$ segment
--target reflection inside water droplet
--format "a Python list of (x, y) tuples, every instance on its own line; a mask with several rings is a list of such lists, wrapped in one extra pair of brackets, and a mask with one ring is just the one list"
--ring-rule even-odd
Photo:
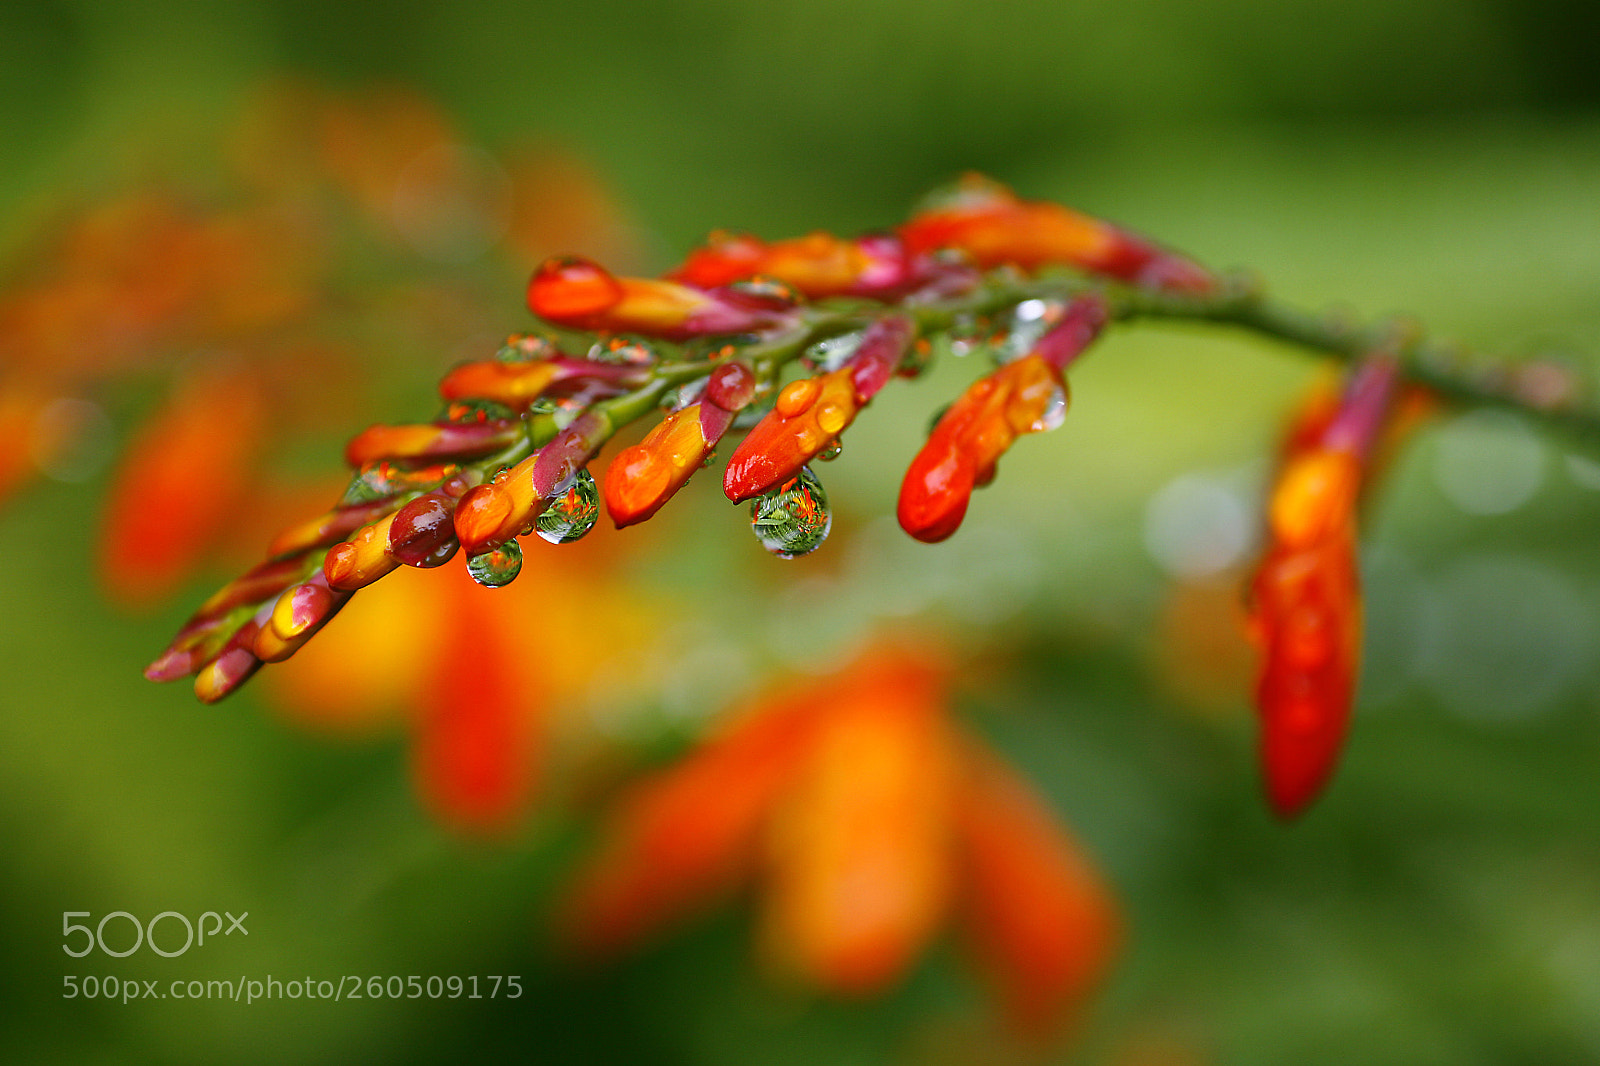
[(552, 544), (564, 544), (580, 539), (592, 529), (598, 517), (598, 496), (595, 479), (587, 469), (581, 469), (567, 491), (558, 497), (536, 518), (535, 529), (539, 536)]
[(470, 557), (467, 562), (467, 569), (474, 581), (487, 587), (502, 587), (512, 582), (519, 574), (522, 566), (523, 554), (518, 542), (512, 538), (495, 550)]
[(831, 528), (831, 516), (825, 491), (809, 467), (803, 467), (797, 476), (779, 488), (753, 500), (750, 508), (752, 528), (764, 548), (780, 558), (791, 559), (813, 552), (824, 542)]

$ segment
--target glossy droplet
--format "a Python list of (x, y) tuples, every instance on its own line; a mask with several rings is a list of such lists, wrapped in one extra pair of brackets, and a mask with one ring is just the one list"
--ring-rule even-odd
[(484, 399), (465, 400), (448, 403), (437, 420), (459, 424), (480, 423), (490, 421), (502, 421), (517, 417), (517, 413), (502, 403)]
[(1046, 432), (1059, 428), (1065, 421), (1069, 406), (1069, 395), (1065, 387), (1057, 387), (1052, 390), (1050, 397), (1043, 410), (1029, 427), (1031, 432)]
[(831, 516), (826, 495), (820, 482), (808, 467), (803, 467), (797, 476), (775, 490), (754, 499), (751, 505), (752, 528), (764, 548), (780, 558), (791, 559), (813, 552), (824, 542), (831, 528)]
[(776, 404), (776, 409), (783, 417), (794, 417), (802, 413), (814, 403), (821, 390), (821, 382), (816, 378), (805, 378), (790, 383), (780, 391)]
[(475, 582), (487, 587), (497, 588), (510, 584), (521, 571), (523, 555), (519, 543), (512, 538), (494, 550), (468, 558), (466, 569)]
[(497, 352), (496, 357), (500, 362), (515, 363), (531, 362), (547, 359), (559, 353), (557, 346), (551, 338), (535, 334), (519, 334), (508, 337), (504, 346)]
[(602, 344), (597, 344), (590, 350), (590, 357), (593, 361), (620, 365), (645, 366), (658, 362), (659, 355), (652, 346), (638, 339), (617, 337)]
[(800, 296), (792, 287), (777, 278), (761, 275), (757, 275), (746, 279), (733, 281), (725, 287), (726, 291), (738, 298), (776, 307), (794, 306), (800, 302)]
[(817, 455), (817, 459), (824, 461), (831, 461), (837, 458), (842, 452), (842, 442), (836, 438)]
[(558, 496), (536, 519), (535, 528), (539, 536), (553, 544), (571, 543), (585, 536), (595, 525), (599, 513), (597, 488), (594, 477), (586, 468), (578, 472), (572, 484), (563, 495)]

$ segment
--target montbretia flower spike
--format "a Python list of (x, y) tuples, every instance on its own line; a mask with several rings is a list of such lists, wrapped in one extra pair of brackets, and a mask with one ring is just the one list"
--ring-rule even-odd
[(1251, 629), (1262, 655), (1255, 694), (1261, 729), (1261, 757), (1267, 797), (1275, 812), (1286, 818), (1300, 814), (1328, 784), (1346, 739), (1359, 669), (1362, 611), (1357, 552), (1357, 513), (1379, 433), (1383, 428), (1397, 384), (1397, 364), (1393, 356), (1378, 355), (1363, 364), (1353, 376), (1340, 404), (1332, 412), (1320, 396), (1313, 399), (1288, 433), (1288, 443), (1267, 507), (1268, 545), (1250, 585)]
[[(546, 260), (527, 285), (527, 305), (544, 323), (445, 373), (438, 389), (444, 410), (431, 420), (369, 427), (347, 445), (351, 483), (331, 508), (284, 529), (269, 545), (267, 560), (205, 601), (146, 671), (153, 681), (196, 675), (196, 693), (211, 702), (239, 688), (261, 665), (293, 656), (360, 591), (395, 573), (461, 564), (478, 584), (499, 589), (541, 566), (525, 560), (585, 535), (603, 507), (619, 528), (648, 521), (735, 437), (720, 484), (727, 499), (747, 504), (756, 540), (774, 555), (790, 559), (818, 549), (834, 521), (818, 471), (882, 389), (950, 354), (983, 364), (912, 454), (896, 511), (908, 534), (928, 543), (951, 537), (1017, 437), (1055, 428), (1068, 408), (1068, 372), (1111, 324), (1163, 318), (1233, 325), (1363, 365), (1344, 400), (1309, 413), (1291, 435), (1269, 509), (1270, 542), (1252, 588), (1253, 627), (1264, 654), (1258, 686), (1268, 798), (1286, 816), (1303, 810), (1330, 775), (1348, 724), (1361, 633), (1354, 522), (1390, 397), (1403, 382), (1440, 400), (1515, 406), (1555, 423), (1600, 431), (1600, 415), (1579, 408), (1573, 375), (1543, 362), (1491, 373), (1466, 371), (1454, 351), (1381, 329), (1300, 314), (1268, 300), (1261, 290), (1115, 225), (969, 176), (895, 228), (850, 239), (820, 232), (778, 242), (720, 232), (660, 278), (625, 277), (577, 256)], [(210, 519), (236, 462), (193, 463), (187, 430), (130, 482), (129, 507), (114, 510), (107, 542), (121, 545), (125, 531)], [(243, 424), (226, 399), (202, 399), (185, 409), (183, 425)], [(590, 467), (621, 433), (654, 415), (656, 424), (620, 441), (598, 486)], [(995, 940), (996, 953), (1027, 937), (1020, 926)]]

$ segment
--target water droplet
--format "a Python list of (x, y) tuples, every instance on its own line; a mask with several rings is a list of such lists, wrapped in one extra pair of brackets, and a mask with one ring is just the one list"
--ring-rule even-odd
[(460, 424), (470, 424), (491, 421), (501, 421), (517, 417), (517, 413), (510, 408), (497, 402), (486, 400), (469, 400), (449, 403), (438, 416), (438, 421)]
[(1057, 301), (1031, 299), (1020, 302), (1003, 321), (1002, 328), (990, 339), (990, 347), (997, 362), (1003, 363), (1022, 358), (1036, 346), (1042, 336), (1061, 320), (1064, 305)]
[(481, 585), (493, 588), (503, 587), (515, 580), (521, 570), (523, 555), (519, 543), (513, 538), (492, 551), (470, 557), (467, 562), (467, 569), (472, 579)]
[(827, 372), (835, 370), (844, 365), (857, 351), (865, 334), (865, 330), (856, 330), (823, 339), (808, 347), (801, 358), (817, 372)]
[(762, 275), (756, 275), (749, 278), (735, 281), (725, 286), (725, 291), (739, 298), (765, 306), (780, 308), (794, 306), (800, 302), (799, 294), (791, 287), (778, 279)]
[(540, 334), (518, 334), (508, 337), (506, 343), (497, 353), (496, 357), (499, 361), (514, 363), (539, 361), (559, 354), (557, 346), (553, 339)]
[(659, 355), (651, 345), (639, 339), (628, 337), (614, 337), (603, 343), (596, 343), (590, 350), (590, 358), (594, 361), (620, 365), (641, 366), (653, 364), (658, 361)]
[(816, 458), (822, 461), (831, 461), (837, 458), (842, 452), (842, 443), (840, 439), (835, 438), (818, 454)]
[(598, 495), (594, 478), (587, 468), (579, 471), (566, 493), (557, 497), (538, 517), (535, 523), (536, 531), (540, 537), (553, 544), (569, 543), (585, 536), (595, 525), (598, 515)]
[(753, 500), (750, 511), (753, 530), (764, 548), (780, 558), (791, 559), (815, 551), (826, 538), (831, 528), (831, 516), (825, 491), (809, 467), (803, 467), (797, 476), (778, 488)]
[(1054, 388), (1044, 409), (1030, 427), (1032, 432), (1046, 432), (1058, 428), (1064, 423), (1069, 405), (1069, 397), (1065, 388), (1059, 386)]

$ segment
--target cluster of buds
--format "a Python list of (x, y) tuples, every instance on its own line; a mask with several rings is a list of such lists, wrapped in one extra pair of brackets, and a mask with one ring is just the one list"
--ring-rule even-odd
[[(1142, 237), (1054, 204), (1023, 201), (993, 182), (969, 176), (893, 230), (849, 239), (823, 233), (769, 243), (753, 236), (719, 233), (658, 279), (619, 276), (584, 258), (545, 261), (528, 284), (527, 304), (550, 330), (512, 336), (495, 357), (454, 367), (439, 385), (444, 412), (431, 423), (373, 426), (351, 441), (345, 454), (356, 475), (338, 506), (279, 535), (267, 561), (212, 596), (146, 673), (157, 681), (197, 673), (196, 692), (207, 702), (232, 692), (262, 664), (292, 655), (358, 590), (403, 566), (434, 567), (460, 555), (480, 585), (505, 586), (521, 569), (523, 537), (564, 544), (586, 534), (603, 508), (619, 528), (647, 521), (712, 460), (723, 437), (743, 431), (721, 477), (727, 499), (749, 505), (752, 530), (767, 551), (788, 559), (816, 550), (831, 529), (830, 503), (813, 466), (838, 454), (841, 437), (890, 379), (917, 376), (937, 352), (987, 352), (993, 363), (943, 412), (907, 466), (896, 513), (907, 534), (930, 543), (950, 537), (1017, 437), (1054, 428), (1067, 412), (1069, 369), (1112, 322), (1161, 317), (1230, 323), (1361, 364), (1343, 401), (1316, 404), (1292, 433), (1268, 510), (1270, 543), (1251, 589), (1251, 627), (1263, 655), (1258, 694), (1268, 796), (1286, 818), (1303, 810), (1327, 783), (1348, 725), (1359, 655), (1360, 619), (1354, 516), (1393, 397), (1402, 380), (1469, 401), (1511, 403), (1559, 418), (1585, 419), (1569, 394), (1530, 396), (1517, 382), (1450, 372), (1439, 352), (1412, 341), (1398, 351), (1388, 330), (1364, 331), (1297, 315)], [(612, 456), (600, 487), (589, 468), (614, 435), (654, 412), (660, 422)]]
[[(997, 366), (951, 405), (909, 467), (898, 510), (906, 531), (924, 541), (942, 540), (958, 528), (974, 489), (988, 483), (1016, 436), (1057, 426), (1067, 405), (1065, 371), (1114, 315), (1116, 289), (1187, 299), (1219, 288), (1210, 272), (1116, 226), (1049, 204), (1024, 202), (993, 182), (969, 177), (894, 231), (847, 239), (821, 233), (771, 244), (747, 235), (718, 234), (662, 278), (621, 277), (588, 260), (567, 256), (544, 262), (527, 286), (528, 307), (557, 333), (513, 335), (495, 358), (458, 365), (439, 384), (444, 413), (431, 423), (373, 426), (351, 439), (344, 456), (356, 475), (338, 506), (279, 535), (264, 563), (208, 600), (146, 673), (163, 681), (196, 672), (199, 697), (211, 702), (234, 690), (261, 665), (293, 654), (357, 591), (402, 566), (434, 567), (463, 553), (472, 576), (485, 586), (505, 585), (520, 571), (522, 538), (535, 533), (556, 544), (583, 537), (604, 507), (618, 527), (649, 519), (704, 465), (730, 430), (748, 430), (727, 463), (722, 487), (729, 501), (750, 501), (752, 529), (768, 551), (790, 559), (819, 547), (832, 524), (827, 497), (810, 464), (837, 455), (841, 435), (891, 378), (918, 374), (939, 340), (957, 326), (983, 334)], [(588, 466), (618, 430), (663, 407), (660, 424), (612, 458), (600, 492)], [(798, 363), (806, 372), (784, 383), (785, 370)]]

